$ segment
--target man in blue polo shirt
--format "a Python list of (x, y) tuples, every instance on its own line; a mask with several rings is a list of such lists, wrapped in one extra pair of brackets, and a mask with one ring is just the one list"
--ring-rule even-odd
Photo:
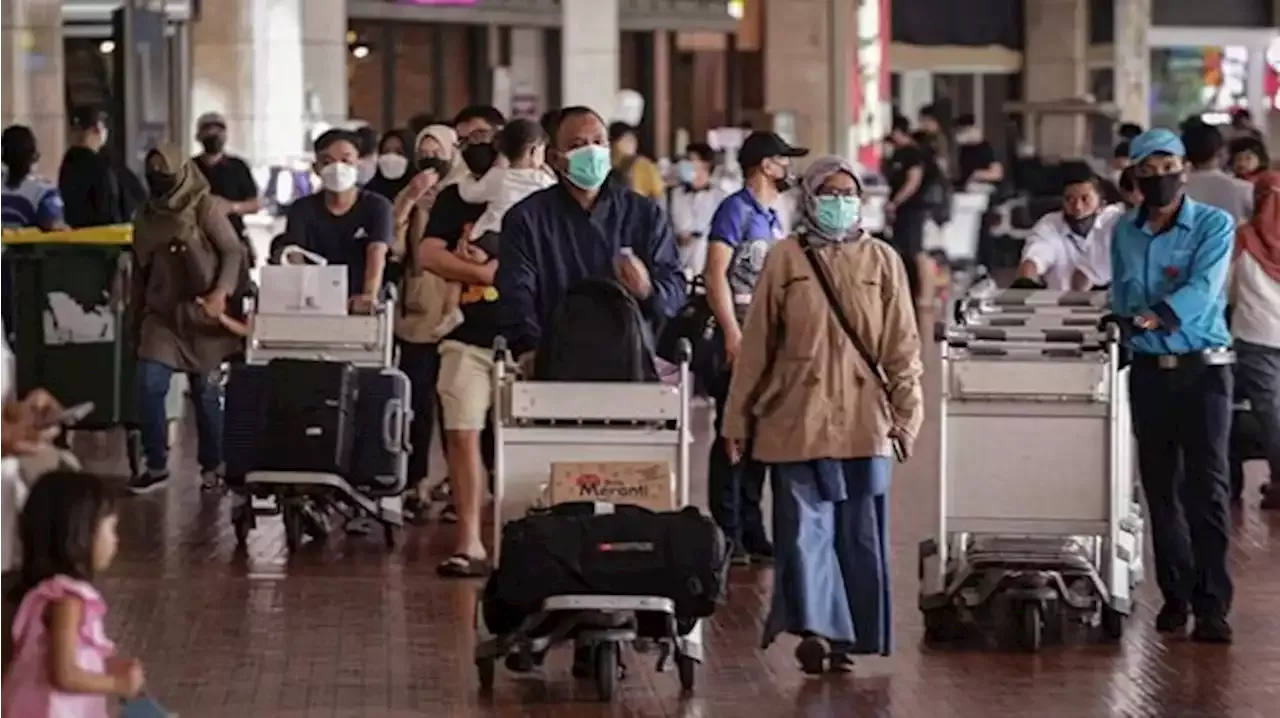
[(1130, 377), (1131, 404), (1141, 474), (1150, 517), (1158, 584), (1165, 600), (1155, 622), (1158, 632), (1184, 633), (1191, 613), (1195, 617), (1193, 640), (1214, 643), (1230, 643), (1232, 634), (1228, 619), (1233, 589), (1227, 566), (1229, 481), (1228, 450), (1233, 389), (1231, 338), (1225, 322), (1225, 292), (1236, 222), (1223, 210), (1194, 201), (1185, 192), (1188, 169), (1183, 142), (1170, 130), (1154, 128), (1131, 141), (1130, 154), (1143, 203), (1117, 223), (1111, 249), (1112, 263), (1111, 312), (1128, 330), (1126, 342), (1133, 355)]
[(742, 342), (741, 328), (769, 247), (784, 234), (774, 203), (793, 183), (790, 168), (791, 159), (808, 155), (808, 149), (792, 147), (773, 132), (754, 132), (745, 139), (738, 156), (745, 177), (744, 188), (724, 199), (712, 217), (704, 276), (709, 305), (717, 321), (719, 339), (723, 344), (723, 369), (710, 379), (710, 389), (716, 404), (716, 439), (712, 444), (709, 465), (709, 489), (712, 514), (735, 546), (735, 560), (741, 564), (753, 558), (769, 561), (774, 552), (765, 532), (760, 504), (766, 471), (764, 466), (747, 457), (736, 467), (732, 465), (720, 433), (731, 368)]

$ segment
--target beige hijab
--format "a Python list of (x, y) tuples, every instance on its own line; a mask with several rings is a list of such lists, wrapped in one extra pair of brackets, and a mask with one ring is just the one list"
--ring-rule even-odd
[(146, 256), (158, 246), (166, 246), (175, 238), (185, 239), (194, 235), (199, 223), (198, 208), (210, 195), (210, 187), (203, 173), (173, 144), (167, 143), (147, 153), (145, 164), (148, 169), (175, 176), (174, 187), (162, 196), (149, 198), (139, 209), (135, 221), (133, 244), (135, 254)]

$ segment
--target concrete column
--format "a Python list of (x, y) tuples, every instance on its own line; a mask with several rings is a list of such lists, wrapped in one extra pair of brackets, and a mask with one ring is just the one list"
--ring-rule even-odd
[(762, 28), (765, 54), (765, 110), (771, 113), (788, 112), (795, 117), (795, 142), (810, 148), (815, 156), (840, 151), (847, 145), (849, 114), (849, 90), (843, 85), (854, 77), (856, 44), (854, 31), (856, 0), (789, 0), (764, 4)]
[[(1030, 103), (1069, 100), (1081, 97), (1087, 92), (1088, 0), (1039, 0), (1025, 4), (1026, 35), (1024, 57), (1024, 98)], [(1042, 118), (1037, 130), (1031, 130), (1039, 151), (1047, 156), (1074, 157), (1082, 155), (1086, 145), (1086, 122), (1082, 116), (1053, 115)]]
[(654, 156), (658, 158), (666, 157), (671, 154), (671, 103), (672, 99), (671, 84), (671, 47), (673, 40), (669, 31), (659, 30), (654, 32), (653, 45), (653, 96), (648, 99), (654, 135)]
[[(192, 63), (192, 118), (213, 110), (227, 116), (230, 148), (256, 166), (281, 164), (310, 150), (309, 128), (314, 121), (332, 125), (345, 121), (347, 114), (346, 93), (345, 4), (310, 3), (303, 0), (219, 0), (218, 13), (206, 11), (191, 31)], [(194, 127), (180, 128), (178, 134), (189, 139), (194, 153)], [(343, 14), (335, 23), (332, 5), (337, 5)], [(321, 38), (322, 33), (332, 33), (333, 37)]]
[(1151, 25), (1152, 9), (1152, 0), (1114, 0), (1114, 77), (1115, 101), (1119, 109), (1121, 122), (1131, 122), (1145, 128), (1150, 124), (1151, 59), (1148, 35)]
[(346, 37), (348, 27), (347, 0), (290, 0), (297, 2), (301, 9), (302, 72), (308, 111), (311, 121), (334, 125), (347, 121), (349, 108), (347, 64), (348, 52)]
[(42, 156), (41, 174), (51, 179), (56, 179), (56, 171), (67, 144), (62, 13), (60, 0), (4, 0), (0, 5), (0, 47), (0, 84), (3, 96), (0, 102), (0, 114), (4, 126), (16, 123), (31, 126)]
[[(545, 33), (541, 28), (511, 28), (510, 33), (510, 53), (509, 64), (512, 111), (529, 112), (535, 118), (549, 109)], [(491, 47), (496, 48), (496, 42)]]
[(561, 0), (563, 20), (561, 37), (562, 53), (562, 106), (586, 105), (606, 117), (612, 116), (620, 87), (620, 53), (619, 0)]

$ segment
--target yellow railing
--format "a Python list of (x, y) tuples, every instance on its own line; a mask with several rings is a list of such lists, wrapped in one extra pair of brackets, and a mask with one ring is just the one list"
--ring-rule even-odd
[(133, 227), (129, 224), (120, 224), (100, 227), (52, 232), (45, 232), (38, 229), (7, 229), (0, 232), (0, 240), (5, 246), (43, 244), (110, 246), (131, 245)]

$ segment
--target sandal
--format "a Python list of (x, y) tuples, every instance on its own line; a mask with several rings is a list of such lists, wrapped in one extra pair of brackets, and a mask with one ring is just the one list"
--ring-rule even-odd
[(436, 567), (438, 575), (448, 578), (482, 578), (488, 576), (490, 569), (487, 559), (471, 557), (464, 554), (454, 554)]
[(808, 675), (821, 675), (826, 671), (828, 658), (830, 657), (830, 646), (824, 639), (814, 636), (810, 636), (803, 639), (795, 650), (795, 656), (800, 665), (802, 672)]
[(854, 672), (854, 659), (849, 653), (839, 652), (833, 652), (829, 654), (828, 663), (828, 672), (833, 673), (847, 674)]

